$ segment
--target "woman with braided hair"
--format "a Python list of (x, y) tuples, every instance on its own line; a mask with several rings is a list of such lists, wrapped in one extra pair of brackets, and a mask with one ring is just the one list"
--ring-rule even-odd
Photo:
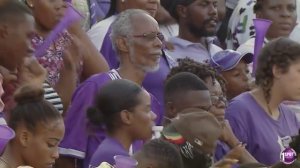
[(299, 124), (294, 113), (289, 110), (282, 102), (285, 101), (296, 101), (300, 100), (300, 44), (286, 38), (280, 38), (268, 43), (262, 50), (258, 58), (258, 63), (255, 77), (257, 88), (249, 92), (243, 93), (232, 100), (226, 110), (225, 116), (229, 121), (233, 131), (240, 141), (247, 144), (246, 147), (249, 152), (261, 163), (268, 165), (274, 164), (280, 161), (280, 153), (284, 148), (288, 146), (291, 139), (290, 137), (298, 134)]

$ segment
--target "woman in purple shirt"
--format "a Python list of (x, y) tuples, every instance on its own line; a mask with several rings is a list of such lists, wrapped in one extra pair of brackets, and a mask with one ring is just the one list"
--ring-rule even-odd
[(255, 79), (257, 87), (253, 90), (249, 92), (246, 92), (232, 99), (226, 111), (225, 116), (229, 121), (234, 132), (241, 142), (246, 143), (247, 150), (260, 162), (267, 165), (271, 165), (280, 161), (280, 153), (290, 142), (290, 136), (298, 134), (299, 124), (294, 113), (291, 112), (282, 102), (286, 100), (293, 101), (300, 100), (300, 44), (292, 41), (286, 38), (280, 38), (267, 44), (263, 49), (258, 58), (258, 62)]
[(103, 87), (100, 93), (96, 96), (95, 107), (88, 109), (88, 117), (91, 122), (97, 125), (104, 124), (106, 129), (105, 129), (108, 136), (100, 145), (91, 159), (90, 167), (97, 167), (104, 161), (114, 165), (114, 156), (121, 155), (129, 156), (129, 150), (132, 143), (136, 140), (146, 140), (151, 138), (152, 134), (152, 128), (155, 124), (154, 119), (155, 121), (156, 116), (151, 109), (151, 98), (148, 92), (143, 89), (137, 84), (128, 80), (122, 79), (118, 79), (110, 82)]

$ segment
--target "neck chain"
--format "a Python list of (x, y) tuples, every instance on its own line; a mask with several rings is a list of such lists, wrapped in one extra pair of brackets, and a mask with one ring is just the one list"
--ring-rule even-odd
[[(270, 116), (272, 116), (272, 112), (268, 101), (267, 98), (268, 97), (264, 94), (263, 93), (263, 97), (266, 103), (267, 110), (267, 114), (268, 112)], [(270, 101), (270, 100), (269, 99), (269, 101)]]
[[(269, 114), (272, 118), (276, 117), (277, 119), (277, 116), (273, 116), (273, 113), (270, 107), (270, 105), (267, 101), (265, 97), (267, 109), (267, 113), (269, 113)], [(275, 111), (274, 114), (276, 113)]]
[(269, 103), (266, 104), (268, 112), (272, 117), (272, 112), (270, 108)]

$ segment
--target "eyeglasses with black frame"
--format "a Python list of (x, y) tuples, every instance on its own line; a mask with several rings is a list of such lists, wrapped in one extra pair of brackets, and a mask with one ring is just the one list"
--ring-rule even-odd
[(140, 38), (144, 38), (148, 40), (153, 40), (157, 37), (162, 43), (164, 40), (164, 35), (160, 32), (153, 32), (149, 33), (146, 33), (138, 35), (131, 35), (134, 37)]

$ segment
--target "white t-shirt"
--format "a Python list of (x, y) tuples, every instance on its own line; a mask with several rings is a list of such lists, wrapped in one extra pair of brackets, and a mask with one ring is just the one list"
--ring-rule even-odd
[[(231, 9), (235, 9), (235, 8), (240, 0), (226, 0), (226, 7)], [(241, 0), (241, 1), (242, 1), (243, 0)]]

